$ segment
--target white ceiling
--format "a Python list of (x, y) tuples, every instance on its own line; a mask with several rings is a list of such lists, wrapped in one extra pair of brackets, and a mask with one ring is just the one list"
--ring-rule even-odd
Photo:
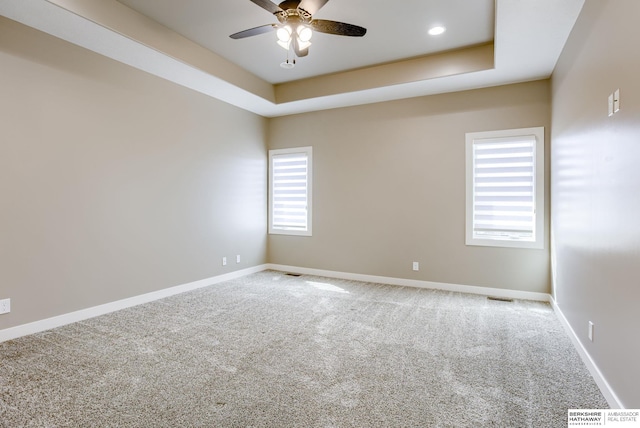
[[(119, 1), (249, 71), (270, 83), (278, 83), (405, 59), (493, 41), (494, 35), (494, 0), (406, 0), (393, 2), (388, 0), (330, 0), (313, 18), (346, 22), (367, 28), (367, 33), (363, 38), (338, 36), (319, 33), (314, 34), (308, 57), (298, 59), (295, 69), (285, 70), (278, 65), (287, 58), (287, 52), (277, 45), (275, 32), (238, 40), (231, 39), (228, 35), (247, 29), (278, 22), (274, 16), (249, 0), (217, 1), (185, 0), (119, 0)], [(444, 25), (449, 31), (438, 37), (429, 36), (426, 31), (434, 25)]]
[[(363, 39), (316, 33), (308, 57), (302, 58), (292, 71), (279, 68), (287, 53), (276, 44), (272, 33), (239, 40), (229, 39), (229, 34), (276, 21), (268, 12), (247, 0), (65, 0), (0, 0), (0, 14), (111, 58), (250, 111), (268, 117), (535, 80), (549, 77), (585, 0), (406, 0), (399, 2), (372, 0), (331, 0), (314, 17), (361, 25), (369, 30)], [(434, 38), (425, 33), (433, 23), (447, 26), (446, 34)], [(492, 41), (488, 67), (486, 49), (482, 49), (483, 58), (478, 62), (478, 49), (466, 47)]]

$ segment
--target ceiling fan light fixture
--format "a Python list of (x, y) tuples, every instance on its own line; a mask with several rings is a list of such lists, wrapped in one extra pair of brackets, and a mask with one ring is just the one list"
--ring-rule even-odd
[(287, 41), (285, 41), (277, 40), (277, 44), (284, 49), (288, 51), (290, 48), (291, 44), (291, 40)]
[(312, 29), (304, 25), (299, 25), (296, 31), (298, 35), (298, 40), (301, 42), (308, 42), (312, 39), (313, 33)]
[(308, 41), (302, 41), (299, 37), (298, 39), (298, 47), (300, 50), (304, 50), (308, 49), (311, 45), (312, 43)]
[(292, 31), (291, 27), (287, 25), (287, 26), (282, 27), (278, 28), (277, 32), (276, 33), (278, 40), (282, 42), (290, 42), (291, 40)]
[[(330, 0), (285, 0), (277, 4), (270, 0), (249, 0), (254, 4), (269, 12), (277, 18), (279, 24), (267, 24), (242, 31), (229, 35), (233, 39), (241, 39), (275, 31), (278, 45), (300, 58), (305, 57), (309, 54), (310, 41), (315, 31), (322, 33), (354, 37), (363, 37), (367, 32), (366, 28), (342, 22), (326, 20), (314, 20), (312, 16)], [(283, 68), (291, 67), (295, 63), (283, 62)]]

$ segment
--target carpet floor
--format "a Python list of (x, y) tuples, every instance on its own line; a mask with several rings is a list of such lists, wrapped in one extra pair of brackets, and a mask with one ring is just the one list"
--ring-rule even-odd
[(475, 295), (306, 276), (293, 277), (277, 271), (266, 271), (0, 344), (0, 427), (485, 427), (566, 427), (568, 408), (609, 408), (549, 305), (530, 301), (499, 302)]

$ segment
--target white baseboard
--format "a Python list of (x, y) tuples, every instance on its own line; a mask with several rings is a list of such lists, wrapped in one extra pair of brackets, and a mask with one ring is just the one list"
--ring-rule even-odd
[(625, 409), (622, 404), (580, 341), (559, 307), (551, 295), (542, 293), (490, 288), (475, 286), (453, 284), (377, 276), (331, 271), (274, 264), (267, 264), (265, 268), (286, 272), (342, 279), (412, 287), (433, 289), (508, 298), (549, 302), (585, 365), (611, 408), (618, 409)]
[(168, 297), (241, 277), (253, 273), (262, 271), (267, 269), (266, 264), (253, 267), (172, 287), (136, 296), (65, 314), (5, 329), (0, 331), (0, 343), (10, 340), (44, 331), (91, 318)]
[(434, 289), (457, 292), (482, 295), (525, 300), (530, 300), (546, 302), (550, 302), (550, 295), (546, 293), (531, 292), (505, 289), (489, 288), (485, 287), (434, 282), (419, 280), (406, 279), (341, 272), (273, 264), (267, 264), (266, 267), (270, 269), (287, 272), (350, 280), (420, 288)]
[(414, 287), (517, 299), (550, 302), (559, 320), (565, 329), (574, 346), (611, 408), (623, 409), (622, 404), (580, 341), (559, 307), (551, 295), (543, 293), (491, 288), (388, 277), (332, 271), (275, 264), (265, 264), (233, 272), (172, 287), (117, 301), (6, 329), (0, 331), (0, 343), (10, 340), (113, 312), (219, 283), (235, 279), (254, 273), (269, 269), (286, 272), (392, 285)]
[(298, 267), (274, 264), (265, 264), (180, 285), (144, 294), (65, 314), (5, 329), (0, 331), (0, 343), (5, 341), (40, 332), (138, 305), (146, 303), (244, 276), (253, 273), (269, 269), (288, 272), (384, 284), (434, 289), (491, 296), (549, 302), (550, 298), (549, 294), (522, 291), (443, 283), (397, 278), (350, 273)]
[(551, 298), (550, 302), (560, 322), (563, 326), (566, 332), (585, 365), (611, 408), (616, 409), (624, 409), (624, 407), (611, 387), (585, 348), (554, 299)]

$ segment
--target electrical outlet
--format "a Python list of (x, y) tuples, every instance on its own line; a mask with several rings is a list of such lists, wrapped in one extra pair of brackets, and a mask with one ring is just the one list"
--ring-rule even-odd
[(242, 256), (238, 255), (236, 257), (236, 263), (240, 263), (241, 261), (241, 257)]
[(413, 268), (412, 266), (413, 271), (419, 271), (419, 262), (413, 262)]
[(5, 314), (10, 312), (10, 299), (4, 299), (0, 300), (0, 314)]
[(222, 259), (222, 265), (225, 266), (227, 265), (227, 259), (228, 258), (224, 257)]
[(588, 334), (589, 340), (591, 341), (595, 340), (593, 339), (594, 329), (594, 323), (590, 321), (589, 320), (589, 325)]

